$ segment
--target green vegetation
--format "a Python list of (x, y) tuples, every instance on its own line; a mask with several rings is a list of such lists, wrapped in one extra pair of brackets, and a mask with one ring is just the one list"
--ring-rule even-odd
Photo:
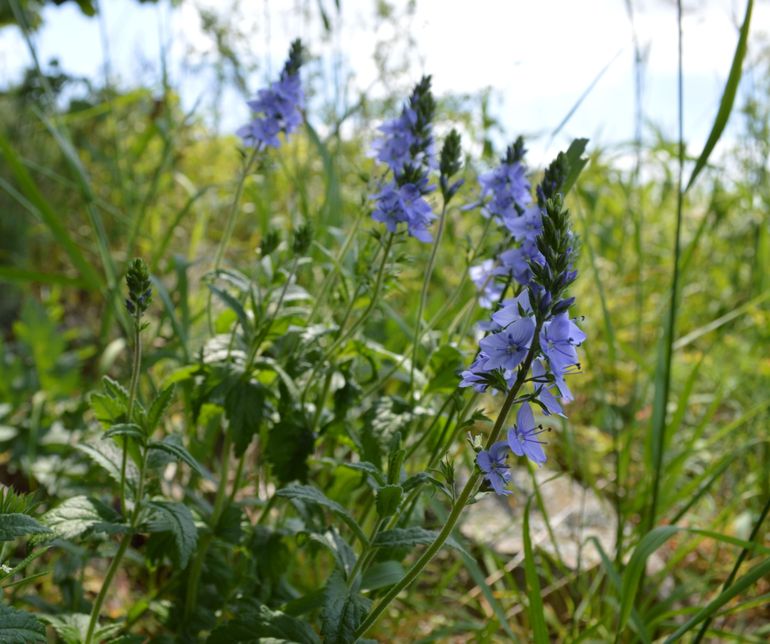
[[(477, 347), (473, 324), (485, 319), (466, 269), (496, 251), (501, 239), (478, 213), (461, 208), (478, 197), (477, 176), (499, 158), (485, 100), (438, 97), (437, 122), (484, 146), (481, 160), (468, 155), (460, 173), (466, 184), (446, 208), (439, 246), (425, 245), (372, 223), (370, 202), (381, 168), (367, 155), (374, 125), (393, 115), (402, 95), (376, 103), (363, 96), (351, 114), (322, 117), (315, 114), (277, 151), (251, 156), (232, 135), (215, 135), (199, 116), (185, 113), (175, 91), (86, 86), (74, 100), (62, 90), (78, 84), (56, 70), (31, 69), (25, 81), (0, 97), (0, 642), (256, 641), (260, 637), (301, 642), (346, 642), (438, 535), (467, 479), (478, 475), (466, 435), (489, 434), (503, 399), (456, 388)], [(565, 199), (580, 240), (579, 277), (572, 290), (586, 340), (566, 422), (549, 416), (548, 461), (542, 470), (518, 459), (509, 498), (480, 492), (438, 553), (365, 634), (382, 642), (477, 641), (767, 641), (770, 556), (766, 518), (770, 505), (770, 229), (770, 55), (746, 50), (751, 2), (721, 106), (704, 153), (659, 137), (603, 149), (587, 146), (587, 163)], [(715, 149), (729, 116), (737, 136)], [(153, 303), (136, 304), (149, 283)], [(127, 273), (134, 306), (125, 306)], [(738, 85), (749, 66), (753, 86)], [(440, 212), (441, 190), (431, 203)]]

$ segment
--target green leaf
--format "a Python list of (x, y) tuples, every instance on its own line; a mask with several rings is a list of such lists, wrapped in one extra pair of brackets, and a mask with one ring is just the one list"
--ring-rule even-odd
[[(65, 615), (45, 615), (41, 618), (51, 625), (54, 629), (59, 637), (67, 644), (81, 644), (85, 641), (90, 620), (90, 615), (81, 613), (76, 613)], [(93, 640), (97, 642), (108, 641), (112, 643), (116, 641), (116, 636), (122, 629), (122, 624), (108, 624), (104, 626), (97, 626), (93, 635)]]
[(680, 529), (676, 526), (669, 525), (656, 528), (646, 534), (637, 544), (625, 569), (623, 575), (621, 590), (621, 601), (618, 633), (622, 632), (631, 613), (648, 557), (652, 554)]
[(684, 192), (689, 190), (697, 177), (706, 165), (710, 155), (720, 138), (727, 124), (733, 105), (742, 74), (742, 68), (747, 48), (747, 43), (753, 6), (753, 0), (749, 0), (746, 7), (746, 11), (726, 85), (722, 95), (719, 108), (709, 136), (702, 152), (697, 160)]
[(270, 428), (268, 442), (266, 449), (266, 458), (271, 465), (272, 471), (281, 485), (297, 480), (304, 483), (307, 479), (309, 471), (307, 460), (313, 451), (315, 443), (315, 436), (304, 415), (293, 410), (281, 415), (281, 420)]
[(68, 499), (43, 515), (41, 519), (51, 530), (55, 536), (66, 539), (71, 539), (88, 531), (114, 533), (126, 532), (129, 528), (124, 524), (120, 523), (120, 516), (111, 508), (98, 500), (81, 495)]
[(170, 531), (174, 537), (175, 549), (172, 558), (175, 564), (182, 569), (186, 568), (190, 558), (196, 548), (198, 535), (191, 511), (184, 504), (173, 502), (153, 501), (147, 505), (158, 512), (163, 520), (152, 522), (147, 529), (152, 532)]
[(355, 632), (368, 612), (371, 604), (370, 600), (364, 597), (353, 588), (349, 588), (341, 571), (336, 568), (332, 573), (324, 589), (324, 602), (321, 617), (322, 622), (321, 631), (322, 637), (325, 644), (346, 644), (356, 641)]
[[(384, 531), (378, 534), (375, 539), (373, 545), (377, 547), (386, 548), (412, 547), (418, 545), (431, 545), (438, 535), (438, 531), (429, 530), (418, 527), (411, 527), (409, 528), (400, 528)], [(451, 537), (446, 540), (446, 544), (461, 552), (466, 552), (458, 542)]]
[(343, 571), (346, 577), (349, 575), (355, 565), (356, 559), (355, 553), (351, 547), (342, 537), (335, 528), (331, 528), (322, 534), (313, 533), (308, 534), (311, 540), (324, 546), (332, 553), (339, 569)]
[(185, 461), (197, 474), (204, 478), (211, 478), (211, 476), (181, 443), (181, 438), (177, 437), (177, 440), (172, 441), (173, 436), (168, 436), (162, 442), (155, 441), (148, 444), (148, 450), (158, 450), (166, 453), (172, 456), (177, 460)]
[(272, 641), (292, 642), (300, 644), (320, 644), (320, 640), (314, 631), (308, 625), (296, 618), (279, 611), (272, 610), (261, 604), (255, 599), (246, 599), (238, 602), (234, 610), (235, 617), (226, 624), (215, 629), (207, 640), (208, 644), (230, 644), (248, 642), (265, 642), (269, 639), (276, 638)]
[(104, 433), (104, 438), (113, 438), (122, 436), (126, 438), (133, 438), (143, 445), (145, 437), (141, 427), (135, 424), (121, 423), (113, 426)]
[(174, 393), (174, 386), (173, 384), (161, 390), (152, 402), (148, 410), (145, 430), (148, 436), (155, 430), (172, 401)]
[(566, 153), (568, 164), (568, 173), (561, 188), (561, 192), (566, 195), (575, 183), (586, 164), (588, 160), (582, 157), (589, 140), (584, 138), (579, 138), (572, 141)]
[(89, 395), (89, 403), (97, 419), (105, 425), (109, 426), (125, 420), (127, 412), (127, 405), (121, 401), (105, 393), (94, 392)]
[[(98, 439), (90, 442), (76, 445), (76, 449), (84, 453), (107, 472), (114, 481), (120, 483), (121, 479), (121, 468), (122, 450), (112, 441), (108, 439)], [(139, 476), (138, 468), (130, 459), (127, 461), (126, 474), (126, 480), (129, 489), (132, 493), (135, 491)]]
[(50, 529), (42, 525), (32, 517), (25, 514), (17, 513), (9, 513), (7, 514), (0, 514), (0, 542), (11, 541), (18, 537), (26, 536), (28, 535), (49, 533)]
[(104, 392), (110, 397), (122, 403), (127, 410), (129, 399), (129, 393), (127, 389), (118, 382), (108, 376), (103, 376), (102, 381)]
[(533, 639), (536, 644), (546, 644), (550, 641), (544, 615), (544, 610), (538, 573), (535, 564), (530, 532), (529, 521), (531, 501), (531, 496), (527, 502), (524, 513), (523, 528), (524, 554), (525, 576), (529, 601), (529, 613), (533, 634)]
[(232, 433), (235, 452), (239, 457), (243, 454), (254, 436), (258, 434), (263, 420), (266, 394), (264, 387), (255, 383), (238, 379), (226, 395), (224, 406), (229, 425), (228, 431)]
[(0, 643), (5, 644), (25, 644), (35, 642), (46, 642), (45, 627), (34, 615), (11, 607), (0, 604)]
[(383, 518), (393, 515), (398, 508), (403, 496), (403, 491), (400, 485), (391, 484), (383, 486), (377, 491), (376, 498), (376, 504), (378, 515)]
[(364, 572), (361, 582), (361, 589), (374, 590), (392, 585), (398, 582), (404, 577), (405, 573), (403, 566), (397, 561), (390, 560), (375, 563)]
[(283, 497), (326, 508), (338, 515), (351, 529), (362, 543), (366, 544), (368, 539), (359, 525), (343, 506), (327, 497), (320, 491), (313, 487), (304, 485), (292, 484), (285, 488), (281, 489), (276, 492), (277, 496)]

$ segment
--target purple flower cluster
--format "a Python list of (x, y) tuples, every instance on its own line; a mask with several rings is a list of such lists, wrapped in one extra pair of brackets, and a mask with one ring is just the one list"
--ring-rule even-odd
[(299, 74), (299, 69), (301, 65), (302, 49), (298, 40), (292, 44), (291, 52), (278, 81), (271, 83), (269, 87), (259, 91), (256, 98), (246, 102), (255, 115), (252, 121), (238, 129), (236, 133), (247, 147), (279, 147), (281, 143), (278, 134), (283, 133), (287, 135), (293, 132), (302, 122), (302, 115), (301, 111), (304, 100), (304, 95)]
[[(480, 340), (478, 353), (469, 368), (462, 372), (460, 386), (483, 392), (490, 389), (517, 396), (522, 400), (515, 425), (508, 430), (506, 441), (497, 442), (477, 454), (477, 464), (492, 488), (499, 494), (508, 494), (505, 485), (511, 478), (505, 460), (509, 451), (518, 456), (525, 456), (539, 466), (547, 460), (539, 436), (545, 429), (536, 425), (530, 403), (537, 404), (545, 415), (563, 415), (562, 402), (573, 400), (565, 377), (581, 369), (577, 349), (587, 337), (568, 313), (575, 298), (565, 297), (566, 289), (578, 276), (573, 267), (575, 239), (569, 225), (569, 216), (557, 191), (565, 175), (564, 159), (560, 157), (546, 172), (547, 182), (538, 186), (537, 205), (524, 208), (517, 205), (527, 200), (519, 196), (513, 197), (511, 182), (498, 181), (494, 183), (506, 194), (491, 194), (485, 207), (490, 215), (499, 218), (509, 234), (506, 238), (515, 246), (500, 253), (496, 261), (489, 260), (471, 270), (471, 277), (478, 286), (481, 282), (481, 304), (490, 308), (499, 303), (499, 307), (481, 327), (489, 333)], [(493, 278), (506, 273), (518, 284), (516, 296), (500, 302), (505, 289)], [(490, 204), (510, 204), (506, 211), (491, 210)], [(521, 390), (521, 384), (527, 384), (530, 390)], [(518, 382), (517, 391), (510, 390)]]
[(429, 184), (428, 173), (437, 167), (437, 160), (431, 125), (435, 105), (430, 89), (430, 77), (424, 77), (416, 86), (398, 118), (385, 123), (378, 129), (385, 135), (373, 143), (373, 156), (388, 167), (392, 177), (371, 197), (376, 201), (372, 216), (374, 220), (385, 224), (389, 232), (396, 232), (399, 223), (405, 223), (409, 234), (422, 242), (432, 242), (432, 236), (427, 228), (436, 217), (425, 197), (436, 188)]
[(505, 248), (496, 258), (470, 268), (471, 278), (478, 290), (480, 304), (485, 308), (491, 308), (498, 303), (505, 289), (502, 284), (512, 280), (523, 286), (528, 285), (532, 277), (530, 262), (544, 263), (544, 259), (537, 247), (536, 241), (542, 230), (542, 207), (532, 203), (531, 189), (523, 159), (525, 151), (521, 137), (510, 147), (498, 166), (489, 172), (480, 176), (482, 215), (493, 218), (502, 228), (508, 241)]

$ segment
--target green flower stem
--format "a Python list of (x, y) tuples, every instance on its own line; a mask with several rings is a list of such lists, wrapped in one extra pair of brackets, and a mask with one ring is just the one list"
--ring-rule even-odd
[(362, 218), (360, 214), (355, 220), (341, 248), (334, 259), (332, 269), (325, 277), (319, 290), (312, 309), (308, 317), (308, 327), (312, 322), (316, 316), (328, 290), (332, 287), (336, 278), (340, 271), (342, 260), (346, 255), (348, 251), (361, 222)]
[[(457, 498), (441, 531), (433, 542), (410, 568), (402, 579), (390, 589), (369, 614), (356, 631), (355, 638), (360, 639), (373, 626), (390, 603), (406, 588), (412, 583), (443, 546), (451, 534), (463, 510), (476, 491), (482, 473), (475, 467), (465, 486)], [(543, 322), (538, 320), (530, 348), (518, 372), (517, 379), (506, 397), (491, 433), (485, 445), (485, 449), (489, 449), (498, 439), (507, 417), (521, 387), (526, 379), (539, 345), (539, 333)]]
[(267, 337), (273, 325), (277, 315), (282, 305), (289, 287), (295, 275), (298, 266), (299, 258), (295, 256), (277, 302), (273, 311), (265, 325), (263, 330), (255, 340), (251, 349), (244, 371), (244, 376), (248, 378), (262, 343)]
[[(462, 292), (468, 277), (468, 270), (462, 272), (460, 281), (455, 288), (450, 296), (446, 298), (440, 309), (436, 313), (427, 323), (423, 332), (427, 333), (436, 327), (439, 321), (443, 320), (446, 314), (451, 308), (459, 296)], [(383, 385), (404, 363), (411, 347), (407, 346), (402, 354), (401, 358), (391, 367), (371, 386), (364, 393), (362, 398), (366, 398), (380, 389)], [(468, 262), (469, 267), (475, 261), (480, 253), (483, 243), (490, 228), (492, 218), (489, 218)]]
[(392, 245), (395, 237), (395, 233), (389, 233), (385, 245), (373, 292), (369, 304), (356, 321), (352, 324), (348, 330), (342, 333), (326, 352), (324, 359), (327, 359), (364, 324), (375, 307), (377, 302), (384, 279), (385, 269)]
[[(127, 422), (131, 423), (138, 385), (142, 355), (140, 312), (133, 316), (134, 321), (134, 346), (127, 412)], [(128, 439), (124, 436), (120, 476), (120, 489), (121, 511), (126, 513), (126, 498), (125, 494), (128, 445)]]
[(439, 246), (444, 232), (447, 208), (447, 201), (445, 200), (443, 204), (439, 219), (438, 229), (435, 241), (432, 246), (431, 253), (423, 281), (419, 303), (412, 349), (412, 358), (410, 368), (409, 386), (410, 398), (414, 395), (414, 374), (421, 337), (423, 315), (425, 307), (427, 301), (428, 289), (434, 268)]
[(104, 601), (109, 591), (112, 582), (118, 570), (137, 528), (141, 514), (149, 450), (145, 450), (141, 465), (135, 505), (131, 517), (128, 531), (124, 534), (108, 569), (99, 592), (93, 606), (85, 639), (85, 644), (92, 644), (94, 635)]
[(237, 184), (233, 199), (230, 206), (223, 235), (218, 246), (215, 258), (214, 267), (214, 271), (220, 267), (225, 252), (233, 233), (239, 205), (246, 179), (261, 149), (256, 146), (249, 155), (241, 173)]
[(230, 455), (233, 440), (230, 432), (226, 432), (222, 450), (222, 462), (220, 472), (220, 476), (208, 533), (202, 538), (191, 566), (187, 584), (184, 613), (186, 621), (190, 619), (196, 606), (201, 573), (208, 549), (212, 542), (225, 505), (227, 482), (229, 473)]
[(395, 233), (388, 233), (374, 287), (369, 303), (362, 313), (348, 329), (343, 330), (356, 298), (354, 297), (340, 327), (340, 334), (312, 369), (302, 396), (303, 404), (306, 399), (308, 391), (315, 381), (315, 376), (321, 367), (335, 352), (345, 342), (363, 325), (376, 306), (384, 279), (385, 269), (395, 236)]
[[(250, 154), (247, 159), (240, 174), (234, 195), (229, 209), (224, 231), (216, 252), (213, 271), (217, 271), (220, 268), (225, 252), (233, 233), (237, 216), (238, 208), (242, 195), (245, 182), (256, 160), (261, 149), (259, 147), (255, 147)], [(208, 328), (213, 332), (212, 306), (212, 293), (209, 292), (207, 304)]]

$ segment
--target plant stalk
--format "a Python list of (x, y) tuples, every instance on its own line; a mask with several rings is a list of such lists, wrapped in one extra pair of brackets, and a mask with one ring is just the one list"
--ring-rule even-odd
[[(362, 638), (376, 622), (390, 603), (406, 588), (413, 582), (442, 547), (451, 534), (464, 508), (476, 490), (481, 474), (479, 468), (475, 468), (454, 504), (445, 524), (437, 537), (421, 556), (410, 568), (402, 579), (394, 585), (367, 616), (355, 633), (356, 639)], [(525, 381), (539, 346), (539, 335), (543, 321), (538, 321), (530, 348), (525, 359), (520, 368), (516, 379), (503, 404), (494, 426), (485, 445), (485, 449), (489, 449), (497, 440), (518, 393)]]

